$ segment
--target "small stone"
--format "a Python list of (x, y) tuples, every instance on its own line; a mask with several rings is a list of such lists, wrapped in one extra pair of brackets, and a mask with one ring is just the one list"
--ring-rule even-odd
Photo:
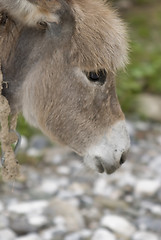
[(81, 205), (84, 205), (82, 206), (87, 208), (92, 206), (93, 204), (93, 199), (90, 197), (86, 195), (85, 195), (81, 197)]
[(39, 150), (43, 150), (45, 148), (50, 146), (51, 145), (49, 141), (49, 139), (42, 135), (36, 135), (32, 137), (30, 141), (30, 145), (32, 149), (33, 148)]
[(2, 214), (1, 216), (0, 214), (0, 229), (8, 228), (9, 224), (9, 221), (7, 217)]
[(30, 235), (26, 235), (21, 237), (16, 238), (15, 240), (44, 240), (38, 236), (40, 235), (34, 234), (28, 234)]
[(143, 232), (136, 232), (133, 237), (132, 240), (159, 240), (159, 238), (153, 233), (147, 232), (141, 231)]
[(111, 232), (107, 230), (102, 228), (103, 229), (99, 229), (95, 231), (91, 240), (116, 240), (116, 237)]
[(48, 201), (43, 200), (41, 201), (35, 201), (25, 202), (15, 203), (8, 206), (8, 210), (9, 212), (13, 212), (19, 214), (26, 214), (33, 213), (34, 211), (35, 215), (37, 213), (39, 213), (39, 214), (43, 212), (45, 208), (47, 208), (49, 204)]
[(36, 216), (34, 213), (31, 217), (31, 215), (28, 216), (28, 220), (29, 224), (30, 224), (39, 229), (40, 228), (46, 226), (48, 222), (48, 220), (45, 216), (39, 215)]
[[(66, 236), (64, 240), (89, 240), (92, 234), (92, 232), (91, 231), (87, 229), (82, 229), (84, 230), (74, 233), (72, 233)], [(101, 240), (103, 240), (102, 238)]]
[(135, 193), (138, 195), (151, 197), (152, 196), (155, 194), (156, 194), (160, 187), (160, 181), (156, 180), (145, 179), (145, 180), (138, 181), (138, 183), (136, 185), (135, 189)]
[(147, 122), (141, 121), (137, 121), (135, 124), (136, 129), (140, 131), (148, 131), (149, 127), (149, 124)]
[(136, 179), (132, 174), (128, 173), (124, 173), (123, 177), (119, 179), (121, 180), (118, 182), (118, 184), (120, 187), (122, 189), (126, 191), (132, 191), (134, 187), (136, 184)]
[(66, 233), (66, 229), (62, 227), (51, 227), (53, 228), (49, 228), (42, 231), (40, 235), (42, 239), (43, 240), (60, 240), (64, 239), (64, 234)]
[(50, 213), (54, 213), (54, 216), (60, 216), (64, 218), (66, 223), (66, 228), (67, 226), (68, 231), (77, 231), (83, 228), (84, 228), (84, 220), (79, 210), (76, 206), (74, 206), (69, 202), (61, 200), (57, 198), (56, 198), (50, 202)]
[(4, 210), (4, 206), (2, 202), (0, 202), (0, 213)]
[(46, 152), (44, 159), (44, 161), (50, 164), (58, 165), (63, 163), (72, 158), (72, 154), (71, 150), (67, 149), (69, 148), (62, 147), (64, 148), (59, 147), (55, 147), (50, 149)]
[(141, 217), (136, 220), (136, 224), (138, 228), (142, 231), (146, 231), (144, 230), (148, 231), (153, 232), (160, 234), (161, 234), (161, 219), (159, 218), (154, 217), (150, 215), (150, 216)]
[(88, 229), (83, 229), (81, 232), (80, 230), (81, 240), (89, 240), (92, 235), (92, 231), (91, 231)]
[(142, 201), (140, 205), (142, 208), (142, 209), (146, 209), (147, 210), (151, 213), (157, 216), (161, 216), (161, 206), (158, 204), (154, 204), (150, 202), (144, 201)]
[(55, 195), (57, 192), (59, 187), (58, 184), (55, 179), (45, 179), (40, 185), (37, 190), (38, 191), (48, 195)]
[(56, 216), (53, 221), (54, 225), (61, 227), (60, 226), (66, 227), (64, 226), (66, 226), (66, 222), (64, 218), (61, 216)]
[(28, 216), (27, 215), (23, 215), (12, 213), (10, 216), (10, 228), (19, 235), (23, 235), (31, 233), (39, 230), (40, 229), (39, 225), (34, 225), (30, 224), (28, 220)]
[(27, 149), (28, 145), (28, 141), (26, 137), (25, 136), (21, 136), (21, 141), (20, 150), (24, 151), (25, 150)]
[(39, 150), (35, 148), (29, 148), (26, 153), (27, 153), (28, 156), (33, 157), (40, 157), (42, 155), (42, 151)]
[(161, 121), (161, 111), (160, 113), (161, 105), (161, 97), (153, 94), (143, 93), (138, 96), (137, 97), (137, 104), (136, 102), (137, 111), (143, 115), (148, 119), (150, 119), (156, 121)]
[(15, 240), (16, 238), (16, 234), (11, 230), (7, 228), (7, 229), (0, 230), (0, 240)]
[(130, 136), (134, 136), (135, 135), (135, 131), (134, 124), (132, 122), (128, 121), (126, 121), (126, 125), (128, 132), (130, 135)]
[(149, 167), (160, 175), (161, 175), (161, 155), (159, 155), (153, 159), (150, 163), (150, 166)]
[(77, 233), (73, 233), (68, 235), (63, 239), (66, 240), (81, 240), (81, 236)]
[(60, 166), (58, 167), (57, 168), (57, 173), (61, 174), (62, 175), (69, 175), (70, 173), (70, 168), (66, 166)]
[(103, 217), (101, 221), (101, 226), (105, 227), (120, 235), (120, 236), (131, 237), (135, 231), (135, 227), (129, 222), (124, 218), (119, 216), (113, 215), (107, 215)]
[(105, 194), (107, 190), (107, 183), (105, 179), (103, 178), (99, 178), (95, 181), (94, 185), (94, 189), (93, 190), (94, 194), (99, 195), (105, 195)]
[(75, 183), (71, 184), (69, 189), (74, 195), (75, 196), (80, 196), (84, 194), (85, 192), (85, 186), (83, 186), (83, 184), (78, 183)]

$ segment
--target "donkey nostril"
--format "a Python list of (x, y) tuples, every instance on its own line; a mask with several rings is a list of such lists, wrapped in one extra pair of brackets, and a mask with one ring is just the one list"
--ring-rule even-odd
[(124, 164), (126, 160), (126, 153), (123, 153), (120, 160), (120, 165)]

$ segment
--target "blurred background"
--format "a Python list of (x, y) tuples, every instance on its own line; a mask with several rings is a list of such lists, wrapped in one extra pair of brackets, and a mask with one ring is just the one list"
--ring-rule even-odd
[(161, 240), (161, 234), (161, 0), (110, 0), (111, 4), (118, 10), (121, 17), (127, 22), (130, 41), (130, 62), (125, 71), (118, 72), (117, 89), (120, 102), (127, 119), (127, 124), (131, 139), (131, 149), (126, 164), (114, 174), (109, 176), (89, 172), (83, 165), (81, 158), (67, 149), (52, 143), (37, 130), (28, 126), (22, 116), (19, 117), (18, 130), (22, 136), (21, 150), (18, 155), (18, 159), (21, 165), (22, 176), (16, 181), (5, 184), (0, 178), (0, 240)]

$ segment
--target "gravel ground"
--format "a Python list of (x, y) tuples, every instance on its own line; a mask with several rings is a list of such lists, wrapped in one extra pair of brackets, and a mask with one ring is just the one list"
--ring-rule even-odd
[(161, 125), (155, 123), (135, 122), (128, 121), (128, 125), (131, 137), (132, 147), (127, 161), (114, 175), (109, 175), (92, 173), (83, 166), (81, 158), (68, 150), (57, 147), (51, 147), (47, 139), (41, 136), (34, 136), (29, 143), (23, 136), (22, 147), (21, 151), (25, 151), (28, 156), (37, 156), (44, 159), (33, 165), (22, 165), (22, 175), (19, 181), (8, 183), (1, 182), (0, 187), (0, 240), (161, 240)]

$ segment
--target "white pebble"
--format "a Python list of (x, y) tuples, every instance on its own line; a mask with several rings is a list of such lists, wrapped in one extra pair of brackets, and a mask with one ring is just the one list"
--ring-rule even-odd
[(124, 218), (119, 216), (113, 215), (107, 215), (103, 217), (101, 221), (101, 226), (106, 227), (116, 233), (122, 235), (120, 236), (131, 237), (135, 231), (135, 227), (129, 222)]
[(96, 230), (91, 240), (116, 240), (115, 236), (111, 232), (107, 230), (102, 228), (103, 229), (100, 229)]
[(34, 212), (35, 214), (38, 213), (40, 214), (49, 204), (48, 201), (42, 200), (43, 201), (39, 201), (23, 202), (10, 204), (8, 207), (8, 211), (13, 212), (19, 214), (27, 214), (32, 213)]
[(1, 213), (4, 209), (4, 206), (2, 202), (0, 202), (0, 211)]
[(27, 150), (27, 155), (33, 157), (39, 157), (43, 154), (42, 153), (39, 149), (33, 148), (31, 148)]
[(0, 229), (8, 228), (9, 224), (9, 221), (7, 217), (3, 214), (1, 214), (0, 217)]
[(26, 137), (25, 136), (21, 136), (21, 143), (20, 148), (21, 150), (25, 150), (28, 146), (28, 141)]
[(70, 169), (68, 167), (64, 166), (60, 166), (58, 167), (57, 168), (57, 173), (64, 175), (69, 175), (70, 173)]
[(38, 191), (42, 192), (46, 194), (53, 195), (58, 191), (58, 187), (59, 187), (57, 182), (53, 179), (47, 179), (43, 181), (38, 189)]
[(36, 234), (29, 234), (29, 235), (16, 238), (15, 240), (44, 240), (41, 238)]
[(155, 234), (148, 232), (136, 232), (132, 240), (159, 240), (159, 239)]
[(15, 240), (16, 238), (16, 234), (11, 230), (7, 228), (7, 229), (0, 230), (0, 240)]
[(155, 194), (156, 194), (160, 187), (160, 181), (156, 180), (152, 180), (146, 179), (144, 180), (138, 181), (138, 183), (136, 185), (135, 189), (135, 193), (138, 195), (145, 196), (149, 196), (149, 197), (154, 195)]
[(31, 225), (39, 227), (41, 227), (45, 226), (48, 222), (47, 218), (45, 216), (39, 215), (36, 216), (34, 213), (31, 217), (31, 215), (28, 216), (28, 221)]

